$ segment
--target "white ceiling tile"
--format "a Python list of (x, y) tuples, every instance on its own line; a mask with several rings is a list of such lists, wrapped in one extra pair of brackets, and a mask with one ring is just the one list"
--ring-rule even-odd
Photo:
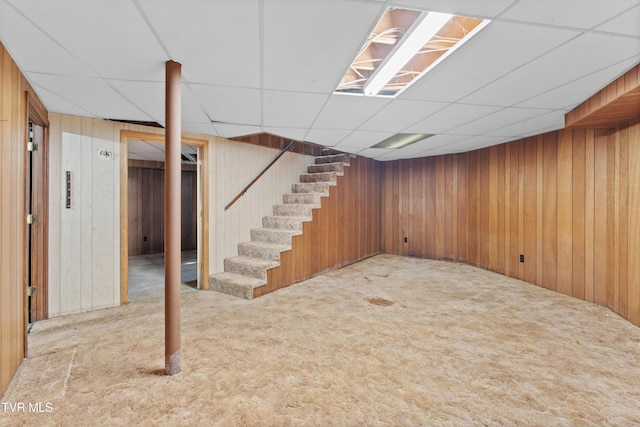
[(250, 135), (262, 132), (262, 128), (258, 126), (236, 125), (232, 124), (217, 123), (213, 126), (217, 132), (219, 136), (229, 138), (241, 136)]
[(499, 22), (492, 22), (442, 62), (401, 94), (399, 98), (453, 102), (488, 84), (538, 56), (558, 46), (576, 36), (578, 32), (561, 29), (545, 28), (523, 24)]
[(640, 5), (635, 7), (597, 27), (596, 29), (600, 31), (613, 32), (613, 33), (624, 34), (635, 36), (640, 36)]
[(162, 153), (164, 157), (164, 150), (161, 143), (157, 145), (143, 140), (137, 139), (130, 139), (128, 142), (128, 149), (129, 153), (145, 154), (156, 153)]
[(474, 136), (443, 146), (436, 148), (425, 153), (429, 156), (442, 155), (440, 154), (463, 152), (494, 145), (505, 142), (505, 138), (497, 136)]
[(571, 109), (589, 98), (612, 81), (611, 77), (620, 75), (640, 61), (640, 55), (631, 59), (623, 61), (584, 77), (577, 79), (520, 103), (518, 107), (564, 109)]
[(359, 152), (376, 144), (393, 135), (395, 133), (387, 132), (359, 131), (355, 131), (342, 140), (339, 144), (335, 146), (336, 149), (351, 152)]
[(512, 106), (535, 96), (604, 68), (612, 64), (640, 54), (640, 39), (590, 33), (586, 33), (576, 38), (530, 63), (518, 69), (464, 98), (461, 102), (476, 103), (481, 102), (489, 105)]
[(553, 111), (537, 117), (529, 119), (507, 126), (486, 133), (486, 136), (491, 136), (515, 138), (525, 135), (534, 134), (543, 129), (553, 128), (558, 129), (564, 127), (564, 115), (562, 111)]
[(259, 57), (260, 37), (259, 2), (255, 0), (220, 0), (212, 1), (190, 0), (138, 0), (160, 38), (169, 51), (173, 59), (181, 63), (183, 75), (190, 82), (247, 87), (260, 87), (260, 68)]
[(183, 131), (190, 132), (198, 133), (206, 135), (217, 135), (214, 129), (210, 123), (197, 123), (183, 122), (181, 126)]
[(621, 12), (637, 4), (637, 0), (540, 0), (520, 0), (515, 6), (502, 15), (505, 18), (544, 24), (589, 29), (611, 18)]
[(551, 110), (539, 109), (515, 108), (506, 108), (489, 115), (468, 123), (464, 125), (450, 130), (451, 133), (463, 135), (480, 135), (496, 129), (501, 128), (514, 123), (518, 123), (524, 120), (532, 118), (548, 113)]
[(396, 152), (398, 150), (392, 149), (369, 148), (362, 150), (357, 153), (360, 157), (361, 156), (369, 158), (377, 159), (386, 154), (388, 154)]
[(163, 81), (164, 77), (164, 62), (168, 59), (141, 16), (130, 0), (111, 0), (107, 2), (100, 0), (60, 0), (53, 2), (44, 2), (36, 0), (12, 0), (13, 4), (32, 19), (37, 21), (40, 27), (54, 39), (101, 76), (111, 78), (126, 78), (134, 74), (138, 79)]
[[(155, 120), (159, 122), (165, 120), (165, 84), (157, 82), (145, 82), (114, 80), (109, 80), (108, 83), (114, 87), (142, 110)], [(181, 92), (182, 96), (182, 121), (194, 123), (209, 123), (209, 120), (203, 111), (193, 99), (190, 91), (183, 84)]]
[(264, 85), (266, 89), (310, 91), (311, 92), (326, 92), (333, 91), (348, 67), (353, 60), (385, 5), (360, 1), (340, 0), (306, 1), (294, 0), (271, 0), (264, 3)]
[(294, 128), (272, 127), (264, 127), (263, 131), (271, 134), (290, 139), (300, 141), (304, 140), (304, 137), (307, 132), (308, 128)]
[(438, 134), (418, 142), (407, 147), (407, 149), (414, 151), (421, 151), (429, 150), (447, 145), (456, 142), (467, 139), (469, 137), (465, 135), (442, 134)]
[(205, 110), (211, 119), (216, 122), (226, 122), (234, 124), (253, 125), (260, 125), (261, 119), (261, 110), (260, 93), (259, 89), (239, 88), (232, 87), (189, 84), (196, 100)]
[(29, 80), (44, 87), (54, 87), (60, 92), (56, 94), (71, 103), (80, 106), (97, 117), (108, 119), (141, 120), (146, 121), (155, 119), (144, 113), (130, 103), (112, 88), (103, 80), (92, 78), (85, 78), (28, 73)]
[(38, 97), (43, 103), (48, 112), (55, 113), (59, 113), (79, 116), (92, 117), (97, 117), (92, 113), (75, 104), (72, 103), (51, 92), (46, 88), (34, 82), (31, 82), (32, 86)]
[(369, 97), (339, 94), (333, 94), (318, 116), (313, 127), (323, 128), (342, 129), (352, 129), (356, 128), (362, 123), (391, 101), (389, 98)]
[(263, 122), (263, 126), (282, 127), (295, 127), (304, 128), (308, 127), (312, 124), (327, 98), (327, 95), (304, 93), (272, 91), (264, 91), (263, 96), (264, 113)]
[[(129, 159), (145, 160), (152, 161), (165, 161), (165, 146), (164, 142), (135, 139), (129, 139), (127, 146)], [(181, 144), (181, 153), (190, 154), (196, 155), (197, 151), (195, 147), (185, 144)]]
[(182, 97), (181, 109), (182, 107), (181, 116), (183, 122), (207, 124), (210, 124), (210, 120), (202, 106), (195, 101), (193, 92), (183, 83), (181, 93)]
[(5, 47), (10, 53), (13, 59), (23, 72), (33, 71), (40, 72), (44, 70), (51, 74), (63, 74), (84, 77), (94, 77), (95, 75), (87, 66), (70, 54), (39, 30), (33, 27), (21, 14), (17, 12), (8, 4), (0, 1), (0, 39)]
[(423, 133), (428, 134), (436, 134), (445, 132), (451, 129), (475, 120), (481, 117), (486, 116), (500, 109), (499, 107), (477, 105), (459, 104), (453, 104), (437, 112), (426, 119), (406, 129), (407, 132)]
[(468, 16), (487, 17), (495, 17), (516, 0), (485, 0), (481, 1), (473, 0), (392, 0), (393, 6), (397, 6), (422, 10), (456, 14)]
[[(164, 122), (164, 62), (169, 57), (183, 63), (183, 130), (232, 137), (267, 132), (381, 158), (404, 158), (464, 151), (562, 127), (565, 111), (588, 97), (640, 60), (639, 0), (579, 1), (578, 13), (570, 17), (566, 4), (576, 6), (578, 0), (386, 0), (223, 0), (208, 2), (201, 0), (117, 0), (57, 1), (17, 0), (0, 0), (0, 38), (50, 111), (84, 116)], [(496, 19), (476, 36), (396, 99), (334, 96), (332, 91), (387, 5), (413, 7)], [(398, 132), (438, 133), (425, 141), (385, 154), (369, 147)], [(577, 28), (593, 24), (597, 28), (580, 36)]]
[[(128, 99), (135, 103), (142, 111), (145, 111), (149, 118), (155, 121), (164, 120), (164, 85), (161, 83), (147, 83), (120, 81), (111, 81), (108, 83), (117, 89), (121, 93), (127, 94)], [(68, 82), (74, 81), (70, 78), (66, 77), (53, 77)], [(93, 79), (96, 85), (105, 84), (99, 80)], [(49, 80), (51, 77), (42, 76)]]
[(423, 119), (447, 106), (447, 103), (417, 101), (398, 99), (394, 99), (359, 127), (362, 130), (385, 131), (400, 132), (409, 126)]
[(311, 128), (303, 140), (327, 146), (334, 146), (340, 142), (348, 135), (351, 133), (351, 130), (329, 129), (325, 129)]

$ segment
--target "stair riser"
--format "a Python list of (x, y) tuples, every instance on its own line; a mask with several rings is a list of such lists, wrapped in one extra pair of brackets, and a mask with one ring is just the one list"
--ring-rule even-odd
[(327, 163), (323, 164), (312, 165), (308, 166), (308, 172), (311, 173), (334, 172), (338, 174), (343, 174), (344, 170), (344, 163)]
[(280, 261), (280, 250), (273, 248), (257, 248), (246, 243), (242, 243), (238, 245), (238, 254), (241, 256), (251, 257), (273, 261)]
[(299, 183), (293, 184), (293, 193), (320, 193), (324, 195), (328, 195), (329, 191), (329, 183), (321, 183), (315, 182), (317, 183)]
[(253, 299), (253, 289), (251, 289), (240, 287), (233, 283), (214, 277), (210, 277), (209, 282), (209, 286), (210, 290), (216, 291), (227, 294), (233, 296), (246, 299)]
[(297, 217), (288, 217), (285, 216), (281, 217), (264, 217), (262, 221), (264, 228), (278, 229), (289, 230), (302, 230), (302, 221)]
[(235, 261), (231, 259), (224, 259), (224, 271), (236, 274), (255, 278), (265, 280), (267, 279), (267, 275), (266, 270), (255, 266), (241, 263)]
[(279, 232), (277, 231), (261, 229), (252, 229), (251, 232), (251, 240), (256, 241), (271, 243), (287, 245), (292, 245), (292, 234), (288, 233), (284, 230)]
[(349, 159), (350, 159), (348, 154), (338, 154), (340, 155), (320, 156), (315, 158), (315, 164), (333, 163), (340, 162), (347, 164), (349, 164)]
[(311, 204), (319, 206), (321, 202), (321, 194), (299, 193), (293, 194), (283, 194), (283, 202), (286, 204)]
[(302, 183), (306, 183), (327, 182), (333, 184), (337, 183), (337, 174), (333, 172), (325, 172), (321, 173), (316, 173), (304, 174), (300, 175), (300, 180)]
[(273, 209), (274, 215), (279, 216), (285, 216), (308, 217), (312, 217), (313, 205), (306, 206), (294, 205), (275, 205)]

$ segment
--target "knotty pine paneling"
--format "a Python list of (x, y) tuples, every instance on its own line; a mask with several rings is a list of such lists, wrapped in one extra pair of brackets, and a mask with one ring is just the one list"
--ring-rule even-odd
[[(635, 261), (640, 250), (640, 123), (636, 120), (613, 130), (567, 129), (466, 153), (427, 158), (404, 160), (383, 163), (381, 167), (382, 179), (382, 250), (387, 253), (404, 254), (405, 236), (409, 241), (409, 254), (418, 257), (464, 261), (559, 292), (605, 306), (640, 327), (640, 263)], [(525, 262), (519, 263), (519, 254), (524, 254)]]
[(374, 160), (359, 157), (351, 159), (351, 165), (345, 168), (344, 176), (338, 177), (337, 185), (330, 187), (329, 197), (321, 198), (321, 207), (313, 210), (313, 221), (303, 223), (303, 234), (292, 238), (292, 250), (281, 254), (280, 266), (267, 271), (267, 285), (254, 289), (254, 298), (311, 277), (321, 272), (349, 264), (381, 252), (380, 240), (379, 236), (384, 234), (381, 228), (381, 214), (382, 164)]
[(0, 394), (2, 396), (25, 355), (26, 333), (26, 276), (27, 272), (25, 262), (26, 239), (25, 228), (25, 171), (27, 114), (28, 107), (25, 93), (29, 95), (42, 111), (46, 111), (2, 44), (0, 42), (0, 344)]

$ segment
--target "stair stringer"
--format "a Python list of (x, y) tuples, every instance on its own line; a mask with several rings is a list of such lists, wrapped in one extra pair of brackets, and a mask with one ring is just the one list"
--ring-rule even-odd
[(291, 238), (291, 250), (280, 253), (280, 265), (267, 270), (267, 283), (252, 290), (254, 298), (291, 285), (327, 271), (342, 267), (380, 253), (380, 246), (374, 242), (365, 245), (360, 243), (363, 239), (363, 227), (356, 223), (358, 215), (346, 210), (353, 209), (357, 211), (363, 207), (352, 197), (357, 184), (355, 180), (359, 179), (360, 158), (352, 155), (350, 159), (350, 165), (345, 165), (343, 175), (337, 177), (336, 185), (329, 187), (329, 195), (321, 197), (319, 208), (313, 209), (312, 220), (302, 224), (302, 233)]

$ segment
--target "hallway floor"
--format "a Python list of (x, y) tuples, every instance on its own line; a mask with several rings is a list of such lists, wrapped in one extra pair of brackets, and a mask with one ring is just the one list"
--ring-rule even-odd
[[(129, 302), (133, 302), (162, 297), (164, 296), (164, 253), (141, 255), (129, 257), (129, 267), (128, 278), (129, 288), (128, 292)], [(182, 293), (196, 290), (197, 270), (197, 251), (191, 250), (182, 252), (181, 281), (181, 285)]]
[(154, 299), (110, 309), (66, 316), (36, 323), (29, 338), (30, 357), (25, 360), (1, 402), (50, 403), (50, 412), (0, 413), (0, 425), (108, 425), (112, 426), (153, 425), (279, 426), (290, 425), (396, 425), (463, 426), (514, 425), (627, 426), (640, 424), (640, 329), (604, 308), (510, 278), (463, 264), (386, 255), (380, 255), (250, 301), (211, 291), (182, 294), (182, 373), (172, 377), (164, 376), (164, 300)]

